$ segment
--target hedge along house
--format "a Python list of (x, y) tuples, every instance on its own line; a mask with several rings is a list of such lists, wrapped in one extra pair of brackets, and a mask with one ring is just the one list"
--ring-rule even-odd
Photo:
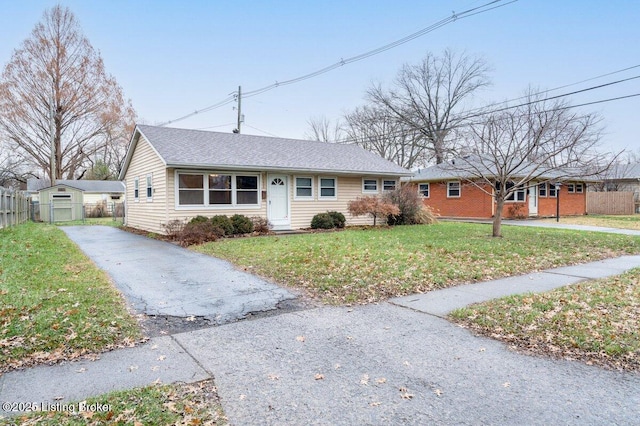
[(373, 223), (369, 217), (351, 217), (347, 210), (348, 202), (360, 196), (378, 194), (400, 186), (400, 178), (411, 176), (411, 172), (355, 145), (335, 144), (321, 142), (138, 125), (134, 131), (120, 176), (126, 186), (126, 225), (158, 233), (165, 233), (163, 226), (173, 220), (187, 220), (198, 215), (209, 216), (239, 214), (266, 217), (276, 230), (308, 228), (314, 214), (336, 210), (346, 215), (348, 225)]
[[(486, 179), (478, 179), (471, 173), (452, 167), (446, 163), (419, 170), (409, 180), (423, 196), (423, 203), (432, 208), (443, 217), (490, 219), (495, 215), (497, 206), (493, 195), (495, 191), (495, 182), (491, 186), (486, 180), (492, 180), (492, 172), (486, 169)], [(586, 215), (586, 183), (584, 179), (567, 180), (564, 173), (549, 172), (538, 176), (526, 186), (519, 188), (506, 199), (503, 209), (503, 217), (508, 218), (541, 217), (551, 217), (556, 215), (558, 207), (560, 215)], [(528, 168), (525, 164), (522, 168), (523, 173), (527, 172)], [(513, 179), (517, 181), (518, 175), (514, 174)]]

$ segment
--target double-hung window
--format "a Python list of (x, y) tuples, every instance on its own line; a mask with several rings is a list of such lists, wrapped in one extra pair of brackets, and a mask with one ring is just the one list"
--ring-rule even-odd
[(394, 191), (396, 188), (397, 183), (396, 180), (383, 180), (383, 191)]
[(379, 180), (375, 179), (364, 178), (363, 181), (362, 193), (377, 193), (378, 191), (378, 181)]
[(258, 176), (235, 176), (236, 188), (236, 204), (241, 205), (258, 205)]
[(538, 193), (539, 197), (547, 197), (547, 183), (540, 183), (538, 186)]
[(148, 174), (146, 177), (146, 195), (147, 201), (152, 201), (153, 193), (153, 187), (152, 174)]
[(204, 205), (204, 177), (200, 174), (179, 174), (178, 181), (178, 205)]
[(321, 177), (319, 179), (319, 199), (337, 199), (337, 178)]
[(575, 186), (575, 192), (578, 193), (583, 193), (584, 189), (584, 187), (583, 183), (576, 183)]
[[(521, 187), (517, 187), (519, 188), (516, 188), (515, 192), (511, 192), (505, 199), (505, 201), (518, 202), (524, 202), (526, 198), (526, 189)], [(515, 185), (513, 182), (508, 182), (506, 186), (507, 190), (512, 190)]]
[(556, 198), (557, 196), (557, 191), (558, 187), (553, 183), (549, 183), (548, 186), (549, 190), (548, 192), (548, 196), (552, 198)]
[(425, 198), (429, 198), (430, 186), (430, 184), (428, 183), (420, 183), (418, 189), (420, 194)]
[(140, 178), (136, 177), (134, 179), (134, 201), (139, 201), (139, 179)]
[(459, 198), (461, 195), (461, 191), (460, 182), (458, 181), (450, 181), (448, 182), (447, 183), (447, 197), (450, 198)]
[(313, 177), (295, 177), (295, 194), (294, 198), (304, 200), (313, 200)]

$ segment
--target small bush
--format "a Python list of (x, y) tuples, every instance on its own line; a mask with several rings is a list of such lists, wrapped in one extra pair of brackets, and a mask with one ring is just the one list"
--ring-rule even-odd
[(223, 237), (224, 235), (228, 236), (234, 234), (234, 226), (231, 219), (225, 215), (216, 215), (209, 220), (211, 224), (220, 228), (223, 232)]
[(194, 217), (187, 223), (204, 223), (209, 221), (210, 219), (204, 216), (200, 215)]
[(388, 219), (388, 224), (393, 225), (408, 225), (417, 223), (416, 217), (423, 207), (423, 202), (420, 194), (415, 186), (411, 184), (406, 184), (397, 189), (384, 194), (384, 200), (397, 206), (399, 210), (399, 214), (391, 214)]
[(182, 246), (188, 246), (196, 244), (202, 244), (206, 242), (215, 241), (225, 233), (220, 227), (214, 225), (209, 221), (204, 222), (191, 222), (186, 224), (179, 236), (179, 241)]
[(312, 219), (311, 224), (311, 229), (333, 229), (335, 226), (333, 217), (328, 213), (320, 213), (315, 215)]
[(258, 216), (255, 216), (251, 218), (254, 228), (254, 232), (258, 233), (259, 234), (268, 234), (273, 226), (271, 224), (266, 218)]
[(525, 211), (524, 204), (520, 203), (516, 203), (509, 206), (508, 211), (508, 216), (512, 218), (521, 219), (522, 219), (526, 218)]
[(386, 218), (391, 215), (398, 215), (400, 212), (399, 207), (387, 201), (375, 196), (366, 196), (364, 197), (360, 197), (348, 203), (348, 209), (351, 215), (358, 216), (369, 214), (373, 217), (375, 227), (377, 218), (380, 217)]
[(175, 219), (170, 221), (167, 223), (161, 225), (165, 233), (170, 239), (174, 240), (178, 239), (179, 236), (185, 226), (184, 221)]
[(328, 211), (327, 214), (328, 214), (332, 217), (334, 224), (335, 228), (344, 228), (346, 223), (345, 215), (340, 212), (334, 211)]
[(242, 215), (236, 214), (231, 217), (231, 221), (233, 226), (233, 234), (245, 234), (253, 232), (254, 225), (252, 221), (249, 217)]

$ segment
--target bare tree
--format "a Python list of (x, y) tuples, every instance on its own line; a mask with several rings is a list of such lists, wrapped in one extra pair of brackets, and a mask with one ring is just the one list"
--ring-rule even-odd
[(345, 116), (345, 129), (346, 139), (349, 143), (353, 143), (373, 152), (386, 159), (408, 169), (425, 165), (428, 160), (421, 142), (423, 137), (421, 133), (395, 118), (390, 111), (379, 107), (366, 105), (358, 108)]
[(392, 112), (395, 118), (421, 134), (424, 149), (428, 151), (438, 164), (444, 161), (454, 139), (454, 129), (461, 127), (467, 121), (466, 104), (476, 92), (490, 84), (488, 77), (489, 68), (482, 58), (469, 56), (465, 53), (457, 54), (447, 48), (440, 57), (430, 53), (417, 65), (404, 65), (397, 77), (392, 88), (386, 91), (379, 85), (369, 88), (368, 97), (371, 102)]
[[(113, 77), (106, 74), (102, 59), (83, 35), (75, 18), (69, 9), (57, 6), (44, 13), (42, 21), (36, 25), (31, 35), (13, 55), (3, 72), (0, 82), (0, 130), (11, 143), (22, 160), (54, 179), (66, 178), (73, 179), (90, 166), (89, 159), (113, 142), (109, 135), (121, 134), (123, 125), (132, 125), (123, 121), (135, 116), (129, 101), (124, 100), (121, 89)], [(52, 150), (55, 167), (51, 170)]]
[(333, 123), (324, 116), (320, 117), (315, 117), (308, 120), (309, 130), (305, 135), (307, 139), (318, 141), (335, 143), (340, 142), (343, 138), (343, 132), (342, 127), (339, 121)]
[(501, 236), (502, 213), (505, 201), (540, 183), (556, 183), (568, 180), (581, 180), (596, 176), (609, 168), (616, 155), (606, 157), (597, 151), (601, 133), (600, 118), (594, 114), (581, 114), (571, 109), (566, 101), (542, 102), (532, 98), (526, 105), (489, 115), (483, 122), (472, 125), (467, 149), (475, 154), (460, 157), (445, 166), (450, 171), (494, 198), (496, 208), (493, 224), (493, 237)]

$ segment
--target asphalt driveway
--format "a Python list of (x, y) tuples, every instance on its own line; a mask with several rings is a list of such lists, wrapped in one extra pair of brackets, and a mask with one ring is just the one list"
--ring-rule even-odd
[(251, 274), (236, 269), (228, 262), (194, 252), (172, 244), (129, 233), (116, 228), (104, 226), (75, 226), (61, 228), (97, 266), (109, 274), (118, 288), (137, 312), (152, 316), (183, 317), (202, 318), (214, 324), (222, 324), (246, 317), (248, 314), (276, 309), (280, 302), (296, 298), (290, 292)]

